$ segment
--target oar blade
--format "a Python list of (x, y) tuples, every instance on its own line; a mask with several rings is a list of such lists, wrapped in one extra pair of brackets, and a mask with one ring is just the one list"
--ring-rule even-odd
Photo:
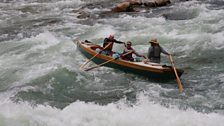
[(183, 90), (183, 87), (181, 83), (180, 79), (177, 73), (175, 66), (173, 62), (172, 56), (170, 55), (169, 54), (169, 59), (175, 74), (179, 88), (179, 89), (182, 94)]

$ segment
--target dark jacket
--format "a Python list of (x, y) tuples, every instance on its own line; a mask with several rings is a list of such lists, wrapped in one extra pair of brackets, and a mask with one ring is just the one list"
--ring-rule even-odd
[(111, 42), (110, 46), (105, 49), (105, 50), (112, 51), (113, 45), (115, 43), (123, 44), (125, 42), (117, 41), (116, 39), (112, 39), (106, 38), (104, 40), (103, 47), (105, 47)]
[(150, 60), (150, 62), (159, 63), (160, 63), (160, 54), (163, 53), (167, 55), (169, 55), (169, 53), (163, 49), (160, 45), (153, 45), (148, 49), (148, 53), (147, 56)]

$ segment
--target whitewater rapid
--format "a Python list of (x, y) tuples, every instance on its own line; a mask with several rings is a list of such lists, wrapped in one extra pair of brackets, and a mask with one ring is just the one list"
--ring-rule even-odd
[(1, 126), (9, 126), (13, 125), (22, 126), (31, 126), (29, 125), (42, 126), (44, 125), (49, 126), (60, 126), (64, 125), (71, 126), (77, 125), (96, 126), (106, 126), (104, 125), (113, 126), (134, 126), (138, 125), (145, 126), (151, 125), (164, 126), (164, 125), (169, 126), (177, 125), (188, 126), (210, 126), (212, 125), (221, 126), (224, 119), (224, 117), (220, 115), (215, 113), (205, 114), (197, 112), (191, 109), (185, 110), (180, 110), (177, 108), (171, 106), (167, 108), (157, 104), (150, 102), (148, 98), (141, 94), (138, 96), (140, 100), (134, 105), (127, 105), (124, 99), (116, 103), (112, 103), (104, 106), (92, 103), (86, 103), (79, 101), (73, 103), (61, 110), (47, 105), (43, 105), (31, 106), (30, 103), (25, 102), (23, 103), (17, 104), (10, 102), (1, 105), (0, 112), (1, 110)]
[[(0, 126), (77, 126), (81, 125), (86, 126), (103, 126), (107, 125), (112, 126), (134, 126), (138, 125), (143, 126), (153, 125), (158, 126), (213, 126), (222, 126), (224, 119), (224, 93), (224, 74), (223, 55), (224, 25), (222, 4), (208, 0), (204, 1), (197, 1), (177, 2), (167, 7), (159, 9), (152, 9), (149, 14), (140, 13), (127, 13), (115, 14), (111, 16), (101, 17), (97, 14), (108, 9), (103, 6), (107, 7), (118, 1), (100, 0), (89, 1), (73, 0), (39, 1), (35, 0), (29, 1), (20, 0), (18, 1), (6, 1), (0, 2), (0, 99)], [(84, 40), (90, 40), (98, 44), (102, 44), (103, 38), (113, 33), (117, 39), (123, 41), (132, 41), (133, 47), (141, 53), (146, 53), (149, 46), (148, 41), (151, 37), (157, 37), (163, 47), (173, 54), (176, 66), (185, 70), (181, 79), (184, 86), (184, 94), (179, 94), (176, 80), (166, 83), (155, 83), (131, 74), (127, 74), (117, 70), (103, 67), (89, 72), (85, 72), (79, 69), (80, 65), (87, 60), (78, 51), (73, 41), (77, 39)], [(79, 19), (77, 10), (92, 2), (91, 8), (84, 8), (84, 10), (92, 14), (89, 18)], [(116, 44), (113, 49), (117, 51), (122, 51), (122, 47)], [(164, 63), (169, 63), (163, 55), (162, 59)]]

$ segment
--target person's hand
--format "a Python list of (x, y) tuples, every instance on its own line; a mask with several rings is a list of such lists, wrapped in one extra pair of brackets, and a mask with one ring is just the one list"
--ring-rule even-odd
[(148, 64), (146, 63), (151, 62), (147, 59), (144, 59), (142, 60), (144, 64)]
[(123, 43), (126, 48), (126, 43), (124, 41)]

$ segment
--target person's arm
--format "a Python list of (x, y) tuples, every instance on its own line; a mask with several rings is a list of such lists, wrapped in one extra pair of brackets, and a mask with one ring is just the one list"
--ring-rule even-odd
[(115, 38), (113, 42), (121, 44), (124, 44), (126, 42), (119, 41), (118, 42)]
[(160, 46), (161, 50), (161, 52), (167, 55), (170, 55), (170, 53), (169, 53)]
[(149, 47), (148, 51), (147, 56), (150, 60), (151, 56), (152, 58), (151, 53), (153, 49), (152, 48), (154, 47), (150, 46), (152, 47)]
[(145, 55), (143, 54), (141, 54), (137, 52), (132, 48), (133, 52), (136, 56), (142, 57), (146, 59)]

